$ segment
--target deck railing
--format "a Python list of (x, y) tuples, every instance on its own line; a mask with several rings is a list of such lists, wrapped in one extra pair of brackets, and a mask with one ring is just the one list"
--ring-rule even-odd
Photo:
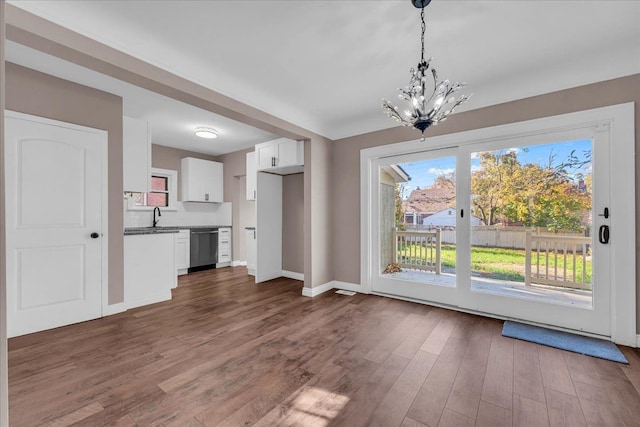
[(434, 272), (437, 274), (441, 274), (441, 232), (439, 228), (433, 231), (394, 231), (394, 240), (395, 244), (394, 257), (394, 262), (398, 264), (403, 268)]
[(525, 261), (525, 286), (533, 283), (579, 289), (592, 290), (592, 284), (587, 279), (587, 265), (590, 261), (589, 246), (593, 240), (589, 237), (534, 235), (528, 230), (526, 234)]

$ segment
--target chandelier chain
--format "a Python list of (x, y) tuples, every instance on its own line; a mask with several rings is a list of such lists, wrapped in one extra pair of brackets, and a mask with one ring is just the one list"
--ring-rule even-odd
[(424, 5), (421, 10), (421, 24), (422, 22), (421, 31), (421, 62), (424, 63), (424, 49), (425, 51), (424, 45), (425, 47), (424, 39), (426, 27), (425, 23), (424, 14)]

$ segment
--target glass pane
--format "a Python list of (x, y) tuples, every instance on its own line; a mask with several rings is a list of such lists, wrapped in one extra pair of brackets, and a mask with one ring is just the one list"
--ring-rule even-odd
[(380, 269), (383, 275), (417, 282), (456, 287), (456, 188), (456, 157), (443, 157), (380, 167), (380, 232), (381, 252)]
[(587, 139), (532, 146), (523, 146), (502, 150), (472, 153), (471, 188), (472, 222), (471, 250), (472, 290), (500, 294), (588, 308), (592, 308), (592, 184), (592, 140)]
[(168, 206), (168, 193), (160, 193), (152, 192), (147, 194), (147, 206), (155, 206), (164, 207)]
[(165, 177), (152, 176), (151, 179), (151, 190), (167, 191), (168, 189), (168, 179), (169, 178)]

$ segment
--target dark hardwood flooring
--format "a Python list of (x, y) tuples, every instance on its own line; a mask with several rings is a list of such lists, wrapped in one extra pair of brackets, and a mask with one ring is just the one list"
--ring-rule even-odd
[(629, 366), (502, 337), (500, 321), (387, 298), (366, 295), (344, 296), (329, 292), (313, 299), (301, 296), (301, 283), (286, 278), (255, 285), (242, 266), (196, 273), (181, 277), (172, 301), (135, 309), (118, 315), (9, 340), (10, 426), (146, 426), (151, 425), (206, 426), (285, 425), (306, 426), (547, 426), (636, 426), (640, 425), (640, 351), (623, 347)]

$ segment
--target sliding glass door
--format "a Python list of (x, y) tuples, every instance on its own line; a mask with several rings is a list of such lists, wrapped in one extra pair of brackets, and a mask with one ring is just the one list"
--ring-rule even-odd
[(450, 148), (379, 159), (376, 163), (377, 199), (379, 227), (375, 243), (379, 253), (379, 263), (376, 267), (375, 291), (382, 293), (432, 301), (447, 304), (455, 297), (457, 282), (456, 274), (457, 256), (455, 241), (455, 231), (457, 227), (456, 202), (456, 178), (457, 148)]
[(609, 145), (605, 139), (596, 139), (592, 131), (553, 134), (503, 141), (467, 145), (459, 154), (466, 159), (464, 178), (470, 193), (464, 196), (473, 222), (466, 247), (468, 256), (469, 274), (460, 290), (458, 305), (464, 308), (607, 336), (611, 334), (610, 313), (610, 243), (596, 239), (600, 227), (607, 228), (608, 218), (597, 217), (597, 205), (601, 213), (609, 206)]
[(612, 268), (612, 246), (625, 243), (611, 238), (612, 206), (623, 206), (634, 201), (633, 185), (618, 185), (620, 191), (612, 192), (611, 134), (608, 129), (596, 126), (577, 126), (570, 129), (560, 129), (491, 138), (448, 138), (429, 149), (429, 140), (418, 150), (411, 151), (408, 144), (399, 144), (397, 156), (390, 149), (370, 162), (370, 226), (371, 263), (366, 263), (372, 292), (580, 331), (603, 336), (612, 336), (612, 283), (616, 275)]

